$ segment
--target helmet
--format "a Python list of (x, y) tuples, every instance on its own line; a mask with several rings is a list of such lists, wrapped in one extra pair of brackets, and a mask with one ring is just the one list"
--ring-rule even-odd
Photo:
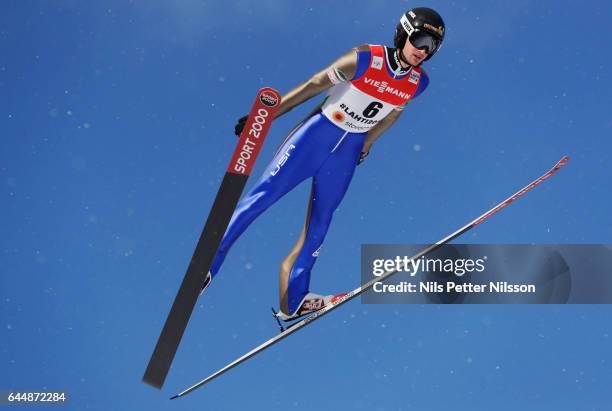
[(396, 27), (394, 38), (394, 43), (395, 47), (401, 50), (405, 46), (406, 40), (410, 39), (412, 44), (417, 48), (426, 47), (428, 52), (427, 60), (438, 51), (442, 44), (444, 37), (445, 29), (445, 25), (443, 20), (439, 14), (431, 8), (422, 7), (418, 7), (409, 10), (401, 17), (400, 22)]

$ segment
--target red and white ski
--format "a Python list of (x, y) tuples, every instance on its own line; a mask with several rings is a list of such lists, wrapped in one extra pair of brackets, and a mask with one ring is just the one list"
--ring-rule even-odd
[(281, 102), (281, 97), (278, 91), (271, 88), (261, 88), (258, 93), (236, 147), (210, 212), (188, 268), (144, 374), (143, 381), (157, 388), (162, 387), (183, 335), (215, 255), (262, 146)]
[[(277, 335), (217, 371), (206, 378), (170, 398), (173, 399), (181, 397), (191, 392), (218, 377), (236, 366), (280, 341), (309, 324), (373, 287), (375, 283), (384, 281), (393, 275), (397, 273), (396, 269), (385, 273), (378, 277), (374, 278), (368, 282), (334, 301), (320, 310), (305, 318), (293, 324)], [(569, 161), (569, 157), (564, 155), (549, 171), (483, 214), (444, 238), (411, 257), (412, 260), (416, 260), (437, 249), (473, 228), (499, 211), (550, 177)]]

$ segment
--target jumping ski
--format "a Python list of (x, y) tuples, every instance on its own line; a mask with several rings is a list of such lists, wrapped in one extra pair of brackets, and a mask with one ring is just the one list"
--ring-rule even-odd
[(187, 270), (149, 362), (143, 378), (144, 382), (158, 388), (162, 387), (183, 335), (220, 243), (262, 146), (281, 101), (280, 93), (272, 88), (261, 88), (258, 93), (236, 147), (202, 232)]
[[(398, 272), (395, 270), (386, 272), (380, 276), (373, 279), (334, 301), (320, 310), (305, 318), (292, 324), (277, 335), (217, 371), (206, 378), (170, 398), (173, 399), (182, 397), (213, 380), (221, 375), (269, 347), (279, 342), (290, 335), (335, 309), (341, 305), (358, 296), (374, 286), (375, 283), (384, 281)], [(410, 258), (416, 260), (428, 254), (475, 227), (529, 191), (549, 178), (569, 161), (569, 156), (564, 156), (547, 172), (489, 210), (462, 227), (442, 239), (436, 243), (424, 249)]]

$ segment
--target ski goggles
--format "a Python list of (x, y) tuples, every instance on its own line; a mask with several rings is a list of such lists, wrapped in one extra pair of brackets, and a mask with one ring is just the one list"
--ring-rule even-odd
[(424, 31), (416, 30), (410, 35), (408, 40), (415, 48), (425, 50), (428, 54), (430, 56), (437, 52), (441, 45), (441, 41), (436, 37), (429, 33)]

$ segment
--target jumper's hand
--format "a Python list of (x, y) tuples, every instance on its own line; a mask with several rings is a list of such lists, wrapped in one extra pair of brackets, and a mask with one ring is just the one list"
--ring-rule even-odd
[(235, 132), (236, 136), (240, 136), (244, 128), (246, 122), (248, 118), (246, 115), (240, 118), (235, 126)]
[(369, 151), (364, 151), (366, 152), (361, 152), (360, 155), (357, 165), (359, 165), (363, 163), (368, 155), (369, 155)]

